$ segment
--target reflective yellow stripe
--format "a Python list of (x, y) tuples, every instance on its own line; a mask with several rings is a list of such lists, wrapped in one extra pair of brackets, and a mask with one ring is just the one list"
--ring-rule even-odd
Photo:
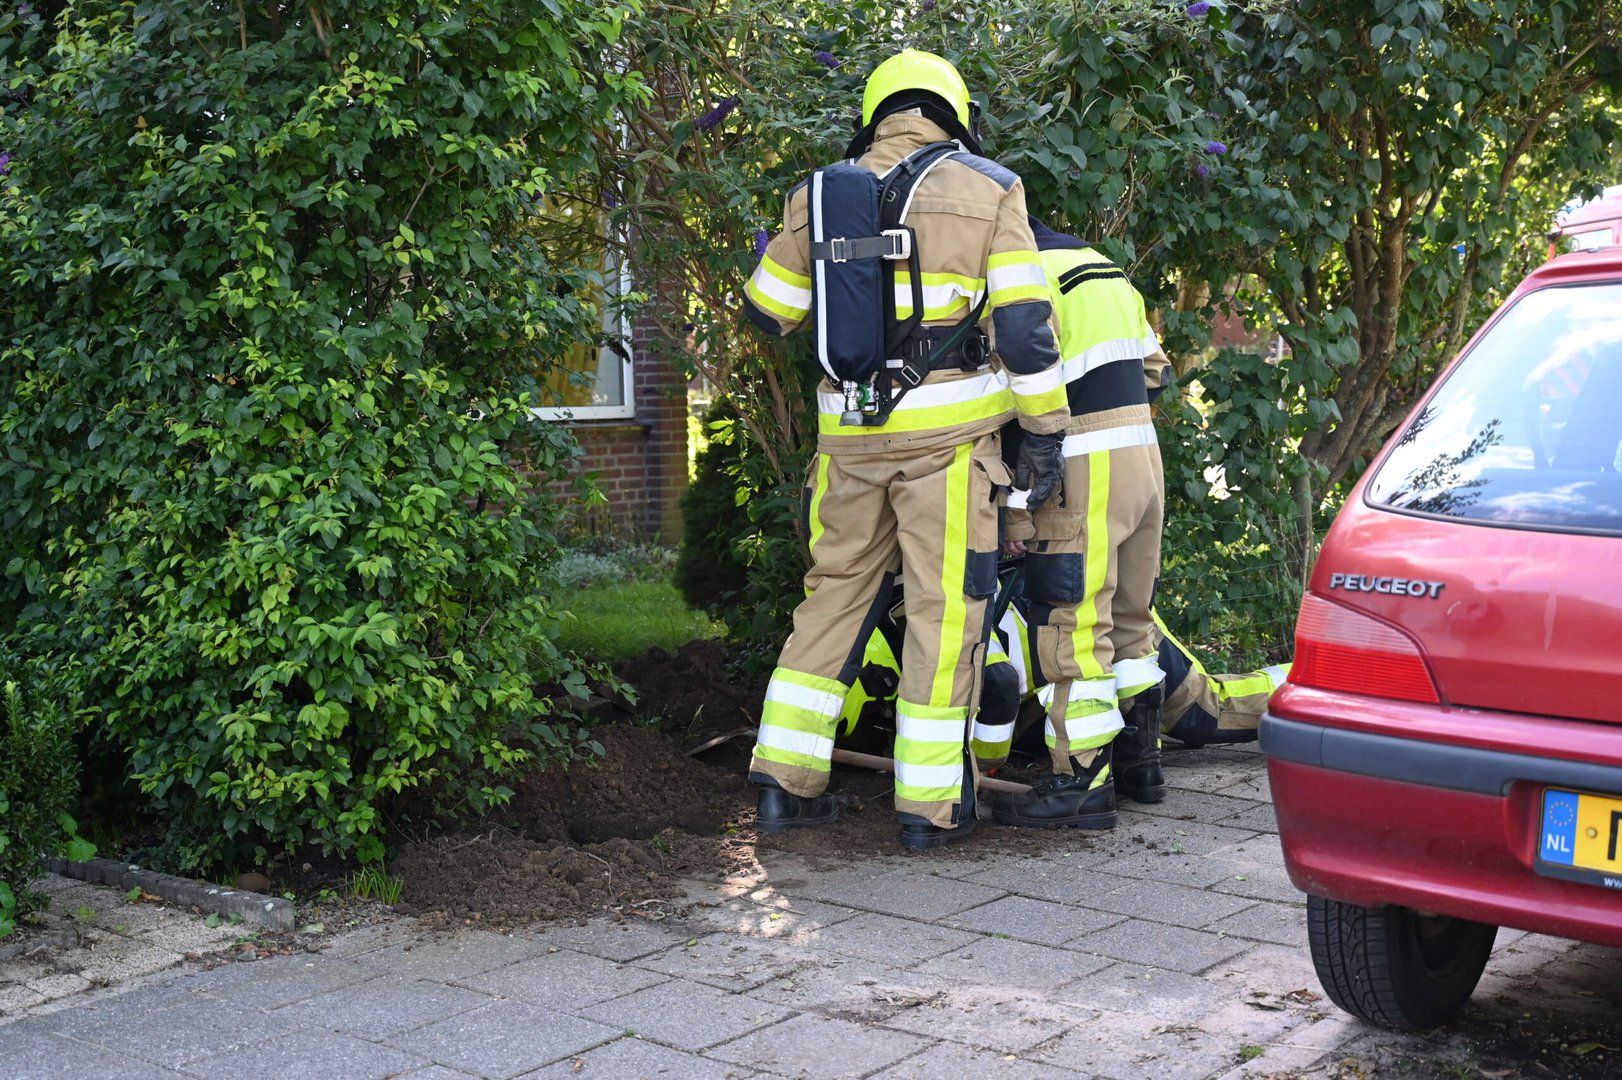
[(1024, 263), (1033, 264), (1042, 272), (1042, 261), (1038, 253), (1033, 250), (1016, 250), (992, 253), (988, 260), (988, 270), (999, 269)]
[(989, 295), (988, 306), (993, 308), (1012, 303), (1029, 300), (1050, 300), (1051, 294), (1046, 284), (1025, 284), (1002, 289), (992, 290)]
[(877, 434), (906, 433), (949, 428), (1002, 416), (1012, 410), (1011, 392), (1004, 389), (999, 392), (966, 402), (915, 409), (897, 409), (883, 425), (871, 427), (841, 425), (839, 413), (819, 412), (818, 434), (828, 436), (860, 436)]
[(1163, 634), (1185, 658), (1190, 661), (1193, 671), (1202, 676), (1207, 676), (1206, 668), (1194, 654), (1173, 635), (1155, 609), (1151, 608), (1151, 616), (1155, 624)]
[(814, 555), (816, 547), (824, 532), (824, 527), (820, 520), (820, 505), (828, 486), (828, 473), (829, 461), (826, 455), (818, 454), (815, 477), (808, 516), (810, 529), (808, 540), (809, 549)]
[(792, 287), (810, 290), (812, 286), (812, 279), (808, 276), (795, 273), (769, 257), (763, 254), (759, 267), (780, 281)]
[(796, 309), (773, 298), (757, 287), (755, 281), (752, 279), (746, 283), (745, 290), (747, 296), (756, 306), (770, 313), (792, 322), (798, 322), (804, 319), (809, 311), (809, 307)]
[[(920, 276), (921, 284), (925, 287), (955, 286), (966, 295), (975, 296), (985, 288), (986, 279), (951, 273), (924, 272)], [(896, 285), (907, 285), (910, 289), (911, 276), (909, 271), (899, 271), (896, 276)]]
[(1068, 399), (1065, 385), (1060, 386), (1036, 395), (1025, 395), (1015, 391), (1014, 402), (1021, 414), (1027, 416), (1037, 416), (1056, 410), (1068, 409)]
[(791, 271), (764, 254), (759, 264), (745, 285), (746, 296), (758, 307), (787, 320), (797, 322), (804, 319), (809, 312), (812, 298), (810, 278)]
[[(965, 299), (960, 298), (946, 305), (937, 307), (925, 306), (923, 318), (926, 322), (942, 321), (957, 315), (966, 314), (970, 307), (969, 302)], [(900, 321), (911, 317), (912, 309), (910, 302), (903, 303), (898, 295), (896, 307), (896, 317)]]
[(1072, 647), (1080, 670), (1084, 678), (1099, 678), (1108, 676), (1095, 656), (1095, 629), (1099, 620), (1099, 597), (1107, 576), (1111, 546), (1108, 534), (1108, 515), (1110, 476), (1110, 455), (1106, 453), (1088, 455), (1089, 498), (1086, 513), (1087, 545), (1084, 557), (1084, 597), (1077, 609), (1077, 625), (1072, 635)]
[(967, 557), (970, 478), (972, 443), (961, 443), (955, 448), (953, 461), (947, 471), (946, 507), (941, 580), (944, 605), (936, 670), (933, 679), (929, 704), (938, 707), (951, 707), (953, 688), (962, 651), (967, 612), (967, 599), (963, 591)]

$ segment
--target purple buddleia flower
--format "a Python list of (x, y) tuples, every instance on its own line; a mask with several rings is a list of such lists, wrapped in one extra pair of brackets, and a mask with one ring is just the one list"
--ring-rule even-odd
[(757, 230), (754, 235), (754, 250), (757, 258), (762, 257), (766, 250), (770, 240), (770, 236), (767, 230), (763, 228)]
[(1228, 149), (1227, 145), (1219, 141), (1213, 140), (1206, 143), (1204, 148), (1206, 153), (1214, 155), (1223, 155), (1227, 153)]
[(1211, 5), (1203, 0), (1197, 0), (1199, 1), (1188, 5), (1187, 10), (1187, 14), (1191, 17), (1197, 18), (1205, 16), (1209, 10)]
[(836, 69), (841, 66), (842, 62), (830, 52), (826, 50), (819, 50), (814, 53), (814, 58), (817, 62), (830, 69)]
[(34, 15), (34, 12), (31, 5), (25, 1), (17, 4), (15, 13), (17, 18), (22, 19), (27, 19)]
[(11, 160), (11, 154), (8, 152), (0, 152), (0, 176), (6, 175), (9, 171)]
[(1210, 171), (1207, 165), (1201, 163), (1196, 165), (1195, 172), (1198, 177), (1204, 179), (1209, 177)]
[(922, 12), (930, 12), (935, 10), (937, 6), (937, 0), (923, 0), (921, 7)]
[(694, 121), (694, 127), (701, 131), (709, 131), (719, 126), (736, 107), (739, 103), (739, 97), (730, 95)]

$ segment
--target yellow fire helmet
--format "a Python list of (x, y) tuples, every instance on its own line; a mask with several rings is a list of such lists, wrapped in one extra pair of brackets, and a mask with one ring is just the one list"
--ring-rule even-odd
[(927, 51), (906, 49), (880, 63), (869, 76), (863, 96), (862, 111), (862, 124), (864, 128), (872, 123), (875, 111), (887, 98), (904, 91), (927, 91), (941, 97), (954, 112), (965, 129), (970, 126), (970, 95), (965, 82), (953, 63), (938, 55)]

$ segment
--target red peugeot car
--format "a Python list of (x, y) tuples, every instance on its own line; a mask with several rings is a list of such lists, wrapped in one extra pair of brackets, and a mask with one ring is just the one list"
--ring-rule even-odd
[(1499, 925), (1622, 947), (1622, 248), (1561, 256), (1532, 273), (1444, 373), (1355, 487), (1325, 540), (1298, 617), (1295, 664), (1260, 725), (1285, 859), (1293, 883), (1308, 895), (1309, 933), (1314, 964), (1329, 997), (1345, 1010), (1376, 1023), (1410, 1030), (1437, 1026), (1464, 1006), (1482, 974)]

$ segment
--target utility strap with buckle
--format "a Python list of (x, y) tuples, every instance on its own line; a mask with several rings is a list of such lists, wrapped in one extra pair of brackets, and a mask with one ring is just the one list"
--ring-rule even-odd
[(890, 261), (900, 261), (910, 259), (912, 251), (912, 230), (905, 228), (885, 229), (879, 236), (851, 238), (836, 238), (823, 242), (811, 242), (810, 247), (811, 258), (838, 263), (866, 259), (882, 259)]

